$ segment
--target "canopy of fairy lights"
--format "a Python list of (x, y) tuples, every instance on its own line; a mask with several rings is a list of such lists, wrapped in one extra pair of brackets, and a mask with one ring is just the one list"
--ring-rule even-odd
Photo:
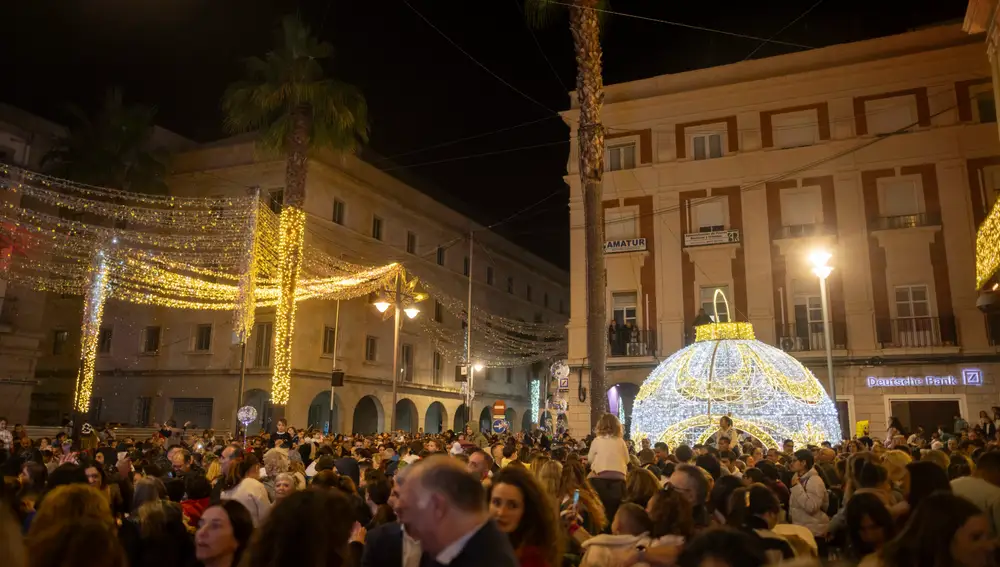
[(841, 437), (836, 407), (814, 375), (793, 357), (780, 350), (755, 340), (752, 327), (749, 323), (713, 323), (696, 328), (696, 342), (670, 356), (653, 371), (641, 387), (634, 404), (632, 420), (632, 437), (666, 442), (669, 446), (703, 443), (718, 431), (720, 416), (732, 418), (734, 428), (758, 439), (768, 448), (780, 448), (783, 439), (791, 439), (799, 446), (827, 441), (835, 442)]
[[(411, 289), (417, 286), (417, 278), (406, 278), (402, 263), (395, 262), (376, 267), (362, 266), (337, 259), (307, 243), (300, 258), (287, 252), (305, 233), (305, 213), (295, 207), (284, 207), (279, 216), (263, 203), (255, 190), (241, 196), (189, 197), (150, 195), (85, 185), (0, 164), (0, 189), (12, 198), (0, 199), (0, 271), (9, 282), (36, 290), (84, 297), (80, 367), (74, 405), (80, 412), (88, 409), (93, 384), (100, 329), (106, 303), (110, 300), (180, 309), (232, 311), (234, 332), (244, 343), (250, 336), (257, 308), (276, 308), (275, 342), (271, 397), (274, 404), (286, 404), (290, 393), (292, 343), (296, 304), (309, 299), (347, 300), (392, 288), (399, 274)], [(556, 357), (565, 352), (564, 331), (559, 326), (516, 321), (473, 307), (473, 359), (489, 367), (520, 366)], [(424, 327), (439, 353), (464, 361), (466, 332), (447, 328), (426, 316)], [(465, 321), (466, 305), (436, 288), (429, 290), (448, 312)], [(282, 299), (294, 296), (290, 306)]]

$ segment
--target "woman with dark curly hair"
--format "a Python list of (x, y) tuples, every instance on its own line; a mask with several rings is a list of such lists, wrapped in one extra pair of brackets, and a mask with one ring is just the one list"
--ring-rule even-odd
[(240, 567), (298, 567), (307, 566), (344, 567), (352, 563), (348, 546), (354, 524), (354, 511), (350, 502), (339, 490), (321, 490), (312, 489), (294, 493), (284, 499), (272, 509), (252, 539), (241, 563)]
[(497, 527), (509, 537), (521, 567), (559, 567), (562, 563), (564, 544), (554, 500), (543, 489), (531, 473), (524, 469), (506, 467), (494, 476), (488, 499), (490, 514), (496, 521)]

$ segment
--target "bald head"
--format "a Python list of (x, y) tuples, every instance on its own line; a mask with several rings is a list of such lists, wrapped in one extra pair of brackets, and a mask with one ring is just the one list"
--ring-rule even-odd
[(468, 473), (466, 467), (459, 461), (444, 455), (433, 455), (414, 464), (407, 473), (406, 484), (414, 484), (421, 492), (438, 494), (445, 498), (450, 504), (459, 510), (470, 513), (478, 513), (486, 510), (486, 494), (480, 482)]

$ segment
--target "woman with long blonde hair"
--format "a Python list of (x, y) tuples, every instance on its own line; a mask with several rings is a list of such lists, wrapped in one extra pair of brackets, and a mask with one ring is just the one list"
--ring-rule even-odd
[(533, 463), (531, 470), (547, 494), (551, 496), (558, 503), (559, 499), (561, 479), (562, 475), (563, 467), (559, 461), (553, 460), (545, 460), (542, 464)]
[(594, 431), (596, 436), (591, 443), (588, 454), (588, 462), (591, 468), (591, 484), (599, 496), (607, 516), (613, 517), (625, 493), (625, 482), (629, 459), (629, 451), (623, 437), (623, 428), (617, 417), (610, 413), (605, 413), (599, 419)]

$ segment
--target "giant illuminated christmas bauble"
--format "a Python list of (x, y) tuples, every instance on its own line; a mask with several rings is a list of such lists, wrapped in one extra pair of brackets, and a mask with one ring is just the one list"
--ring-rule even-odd
[(660, 364), (644, 382), (635, 400), (632, 421), (632, 438), (648, 438), (653, 442), (664, 441), (672, 448), (684, 442), (690, 445), (705, 441), (718, 430), (720, 416), (731, 416), (735, 428), (757, 438), (767, 447), (779, 448), (784, 439), (794, 439), (796, 447), (828, 441), (837, 442), (841, 436), (836, 407), (814, 375), (793, 357), (780, 350), (756, 340), (750, 323), (714, 323), (697, 327), (695, 343), (677, 352)]

